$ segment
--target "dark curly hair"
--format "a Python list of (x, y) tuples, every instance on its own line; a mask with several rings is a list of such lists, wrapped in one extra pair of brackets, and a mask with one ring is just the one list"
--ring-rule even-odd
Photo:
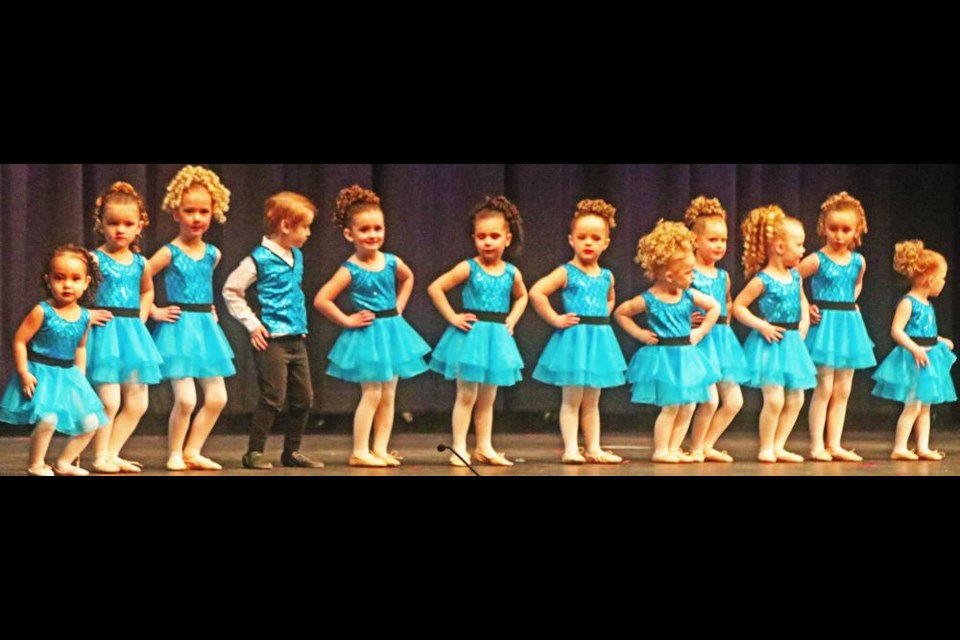
[(375, 208), (380, 208), (381, 199), (375, 192), (363, 188), (358, 185), (354, 185), (340, 191), (337, 198), (333, 221), (334, 225), (339, 229), (345, 229), (349, 227), (352, 216)]
[(50, 252), (45, 263), (44, 271), (40, 281), (43, 289), (49, 292), (49, 284), (47, 280), (51, 270), (52, 262), (56, 257), (63, 255), (69, 255), (77, 258), (84, 262), (91, 280), (90, 284), (79, 301), (82, 306), (90, 306), (95, 303), (97, 293), (102, 282), (102, 274), (92, 253), (78, 245), (69, 243), (59, 245)]
[(516, 256), (520, 254), (524, 240), (523, 221), (519, 209), (505, 196), (488, 197), (485, 201), (475, 206), (470, 215), (470, 234), (474, 234), (476, 221), (497, 216), (502, 216), (506, 222), (513, 238), (511, 246)]

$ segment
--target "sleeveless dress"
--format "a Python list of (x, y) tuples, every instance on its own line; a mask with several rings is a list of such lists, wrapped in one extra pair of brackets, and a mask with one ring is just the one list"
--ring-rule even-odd
[(93, 432), (108, 423), (101, 400), (75, 363), (77, 349), (89, 325), (90, 313), (84, 308), (78, 320), (71, 322), (59, 316), (51, 305), (45, 301), (40, 303), (44, 313), (42, 326), (28, 345), (30, 373), (38, 380), (33, 399), (29, 399), (22, 393), (22, 382), (16, 374), (8, 384), (0, 401), (0, 421), (12, 424), (29, 425), (45, 422), (53, 425), (58, 432), (71, 436)]
[(860, 311), (855, 309), (830, 309), (830, 304), (854, 305), (856, 283), (865, 260), (860, 253), (853, 253), (849, 265), (839, 265), (821, 251), (818, 255), (820, 260), (819, 270), (812, 278), (812, 303), (821, 306), (822, 322), (818, 325), (812, 326), (805, 342), (815, 365), (841, 369), (864, 369), (874, 367), (877, 363), (874, 354), (874, 344), (869, 336)]
[(396, 378), (409, 379), (429, 370), (423, 358), (430, 352), (430, 347), (396, 310), (397, 257), (392, 254), (384, 254), (386, 266), (380, 271), (374, 273), (348, 261), (343, 266), (349, 270), (352, 278), (348, 293), (352, 303), (357, 311), (368, 310), (378, 314), (377, 319), (368, 327), (344, 330), (334, 345), (329, 355), (330, 364), (327, 371), (330, 376), (353, 383), (388, 382)]
[[(708, 402), (710, 398), (709, 388), (720, 379), (720, 372), (711, 362), (704, 351), (688, 343), (691, 330), (690, 318), (695, 308), (692, 293), (687, 289), (679, 301), (671, 304), (660, 300), (649, 291), (644, 292), (642, 296), (647, 306), (647, 313), (650, 327), (661, 341), (661, 344), (641, 347), (631, 360), (626, 379), (633, 384), (632, 402), (640, 404), (651, 404), (663, 407)], [(687, 344), (669, 344), (670, 340), (682, 343), (686, 338)]]
[(613, 330), (609, 323), (608, 297), (613, 281), (612, 273), (604, 268), (599, 276), (591, 276), (569, 263), (563, 266), (567, 272), (567, 283), (562, 295), (565, 312), (576, 314), (587, 321), (575, 326), (556, 331), (549, 341), (540, 358), (533, 375), (534, 380), (559, 387), (578, 386), (604, 389), (621, 386), (626, 382), (625, 374), (627, 365)]
[(743, 349), (731, 326), (727, 323), (728, 311), (727, 305), (729, 274), (725, 270), (717, 268), (717, 277), (710, 277), (695, 269), (694, 273), (693, 288), (711, 297), (721, 305), (721, 319), (696, 347), (708, 357), (713, 366), (720, 372), (720, 382), (743, 384), (749, 377), (749, 371)]
[(463, 289), (464, 312), (480, 313), (481, 319), (467, 332), (452, 326), (447, 329), (433, 353), (430, 364), (430, 369), (443, 375), (446, 379), (506, 387), (513, 386), (522, 379), (521, 371), (524, 364), (516, 342), (499, 316), (506, 316), (511, 309), (512, 292), (516, 276), (516, 267), (508, 262), (503, 274), (496, 276), (487, 273), (474, 258), (469, 263), (470, 275)]
[[(767, 386), (779, 386), (789, 390), (801, 390), (812, 389), (817, 386), (817, 370), (797, 330), (792, 329), (785, 332), (780, 342), (768, 343), (758, 331), (752, 331), (745, 342), (744, 348), (750, 375), (744, 386), (761, 389)], [(791, 283), (784, 283), (763, 272), (757, 275), (763, 282), (765, 290), (759, 301), (761, 313), (769, 322), (777, 324), (798, 324), (802, 315), (801, 298), (801, 279), (796, 269), (790, 269)]]
[(160, 365), (162, 358), (152, 338), (140, 318), (140, 293), (141, 281), (146, 262), (142, 255), (134, 253), (131, 265), (121, 264), (99, 249), (96, 253), (103, 278), (96, 300), (96, 308), (110, 308), (115, 318), (103, 327), (92, 327), (88, 340), (88, 355), (87, 376), (93, 385), (110, 384), (155, 384), (161, 381)]
[(176, 323), (158, 323), (153, 332), (153, 338), (163, 359), (161, 370), (163, 379), (204, 378), (229, 377), (235, 375), (234, 354), (221, 327), (215, 320), (211, 311), (213, 304), (213, 275), (218, 255), (216, 247), (207, 243), (204, 257), (197, 261), (175, 245), (167, 244), (173, 258), (164, 275), (168, 306), (181, 306), (182, 314)]
[[(873, 375), (876, 385), (872, 393), (876, 397), (903, 402), (920, 402), (924, 404), (939, 404), (957, 401), (956, 391), (950, 372), (958, 357), (940, 340), (927, 353), (930, 363), (926, 368), (919, 368), (911, 353), (899, 344), (895, 347)], [(933, 306), (908, 295), (912, 308), (911, 316), (905, 328), (906, 334), (915, 339), (935, 339), (938, 334), (937, 322)]]

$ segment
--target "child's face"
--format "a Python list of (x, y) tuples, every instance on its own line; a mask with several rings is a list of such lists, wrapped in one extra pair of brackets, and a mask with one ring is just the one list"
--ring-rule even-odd
[(53, 299), (60, 305), (64, 305), (78, 302), (82, 297), (91, 282), (86, 263), (75, 255), (67, 254), (62, 254), (54, 257), (50, 265), (50, 270), (46, 277), (47, 283)]
[(582, 263), (589, 264), (597, 262), (604, 251), (610, 246), (610, 230), (607, 222), (603, 217), (592, 215), (586, 215), (576, 219), (572, 232), (569, 237), (569, 241), (577, 257)]
[(695, 234), (694, 247), (704, 261), (715, 263), (719, 261), (726, 255), (728, 240), (728, 231), (726, 222), (720, 217), (710, 217), (703, 222), (699, 232)]
[(782, 244), (782, 251), (781, 255), (785, 266), (788, 268), (793, 268), (797, 266), (803, 257), (805, 250), (805, 232), (802, 225), (792, 220), (787, 222), (783, 239), (780, 241)]
[(856, 212), (851, 211), (834, 211), (827, 214), (824, 221), (824, 228), (828, 244), (834, 251), (841, 252), (848, 250), (852, 245), (856, 237), (858, 220)]
[(142, 231), (143, 227), (139, 209), (136, 203), (108, 203), (102, 216), (101, 225), (106, 243), (110, 248), (116, 250), (129, 248), (137, 239)]
[(941, 264), (935, 275), (932, 276), (929, 286), (930, 288), (929, 295), (933, 297), (939, 296), (942, 292), (945, 286), (946, 277), (948, 272), (948, 268), (946, 264)]
[(664, 273), (664, 279), (670, 284), (684, 290), (688, 289), (693, 285), (694, 269), (696, 262), (693, 252), (686, 252), (677, 255), (670, 261)]
[(476, 249), (484, 262), (492, 264), (501, 260), (505, 250), (512, 243), (512, 237), (505, 219), (500, 215), (480, 218), (474, 224), (474, 239)]
[(181, 237), (188, 238), (200, 238), (209, 230), (212, 221), (213, 207), (212, 196), (203, 186), (194, 186), (183, 195), (180, 206), (173, 214), (175, 221), (179, 222)]
[(311, 235), (311, 226), (314, 220), (314, 213), (308, 213), (306, 217), (294, 222), (292, 221), (283, 221), (281, 224), (281, 230), (284, 236), (284, 244), (289, 248), (301, 248), (304, 246)]
[(379, 209), (370, 209), (352, 216), (349, 227), (343, 231), (346, 239), (354, 244), (358, 252), (375, 252), (380, 250), (385, 240), (385, 224), (383, 211)]

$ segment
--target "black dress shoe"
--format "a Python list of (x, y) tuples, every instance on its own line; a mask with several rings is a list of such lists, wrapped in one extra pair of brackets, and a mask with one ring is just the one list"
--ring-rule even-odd
[(242, 458), (242, 464), (245, 469), (262, 470), (273, 470), (273, 465), (264, 459), (264, 454), (261, 452), (249, 451)]
[(322, 468), (325, 466), (323, 462), (313, 460), (299, 452), (293, 452), (289, 453), (285, 452), (281, 458), (281, 462), (284, 467), (311, 468)]

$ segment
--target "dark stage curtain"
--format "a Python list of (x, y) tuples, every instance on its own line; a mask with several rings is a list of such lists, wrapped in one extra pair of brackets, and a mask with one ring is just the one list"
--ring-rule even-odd
[[(863, 251), (870, 267), (861, 304), (880, 358), (890, 350), (889, 325), (896, 302), (906, 285), (891, 271), (892, 247), (897, 240), (918, 236), (956, 265), (957, 164), (211, 164), (234, 194), (226, 226), (215, 225), (207, 239), (224, 252), (214, 289), (218, 292), (229, 272), (260, 242), (263, 200), (276, 191), (297, 190), (312, 198), (322, 209), (307, 247), (305, 287), (309, 301), (352, 249), (329, 222), (337, 190), (355, 182), (371, 187), (383, 196), (388, 228), (387, 250), (401, 256), (415, 271), (418, 286), (406, 317), (434, 345), (446, 327), (424, 291), (432, 279), (473, 253), (465, 220), (470, 206), (487, 195), (505, 193), (520, 206), (527, 224), (528, 244), (516, 262), (530, 285), (571, 256), (566, 238), (575, 203), (583, 197), (603, 197), (617, 206), (619, 227), (603, 263), (616, 273), (620, 300), (638, 294), (647, 284), (633, 260), (635, 242), (660, 218), (679, 218), (691, 198), (702, 194), (718, 197), (737, 221), (753, 206), (776, 202), (806, 223), (809, 252), (821, 247), (814, 228), (820, 202), (831, 193), (846, 189), (864, 202), (871, 227)], [(0, 168), (0, 374), (4, 385), (13, 372), (10, 341), (25, 313), (44, 295), (38, 284), (45, 252), (56, 243), (71, 241), (95, 247), (90, 215), (97, 193), (114, 180), (128, 180), (146, 195), (152, 218), (145, 242), (147, 256), (176, 235), (176, 224), (159, 209), (166, 185), (181, 165), (165, 164), (2, 164)], [(557, 410), (560, 392), (528, 379), (550, 332), (531, 309), (518, 327), (518, 339), (527, 364), (525, 383), (501, 392), (501, 409), (516, 411)], [(325, 377), (326, 355), (340, 331), (311, 310), (310, 352), (319, 413), (352, 412), (357, 398), (356, 387)], [(237, 353), (238, 375), (228, 381), (229, 413), (250, 412), (257, 399), (255, 374), (245, 330), (229, 317), (221, 303), (219, 317)], [(449, 411), (454, 395), (454, 386), (431, 373), (400, 385), (399, 408), (414, 411)], [(889, 414), (900, 410), (895, 404), (870, 399), (870, 375), (861, 372), (855, 380), (854, 410)], [(955, 310), (957, 289), (950, 278), (937, 308), (942, 334), (960, 339)], [(723, 266), (734, 273), (735, 292), (744, 284), (738, 265), (739, 234), (736, 222), (731, 224), (731, 251)], [(604, 411), (631, 414), (627, 388), (605, 393)], [(168, 411), (170, 393), (163, 385), (152, 390), (151, 412)], [(628, 359), (638, 346), (621, 333), (622, 344)], [(162, 284), (158, 283), (158, 300), (163, 301)]]

